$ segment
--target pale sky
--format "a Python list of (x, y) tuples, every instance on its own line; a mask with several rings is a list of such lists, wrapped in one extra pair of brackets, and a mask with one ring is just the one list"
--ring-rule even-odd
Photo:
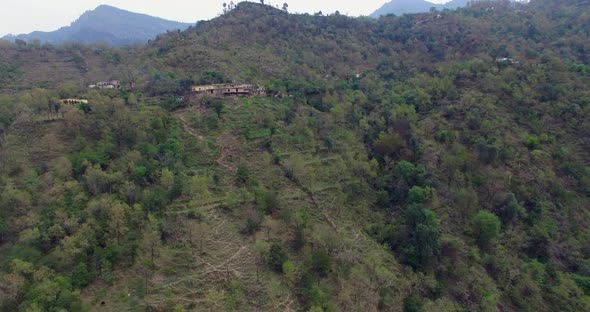
[[(70, 24), (86, 11), (92, 10), (103, 3), (134, 12), (147, 14), (171, 20), (193, 23), (199, 20), (208, 20), (218, 15), (222, 10), (222, 3), (232, 1), (230, 0), (0, 0), (0, 37), (9, 34), (16, 34), (29, 33), (36, 30), (45, 31), (52, 31)], [(284, 2), (288, 3), (290, 12), (299, 13), (314, 13), (320, 11), (324, 13), (332, 13), (338, 10), (342, 14), (353, 16), (368, 15), (390, 0), (266, 0), (265, 3), (279, 4), (281, 7)], [(443, 3), (449, 0), (430, 0), (432, 2)], [(242, 2), (239, 0), (232, 0), (236, 2)]]

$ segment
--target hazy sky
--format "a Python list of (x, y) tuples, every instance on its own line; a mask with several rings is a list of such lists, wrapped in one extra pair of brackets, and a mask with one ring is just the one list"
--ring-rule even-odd
[[(102, 4), (106, 4), (130, 11), (147, 14), (172, 20), (194, 23), (199, 20), (211, 19), (221, 12), (223, 2), (230, 2), (231, 0), (0, 0), (0, 37), (9, 34), (15, 34), (28, 33), (36, 30), (51, 31), (70, 24), (86, 11), (91, 10)], [(300, 13), (307, 12), (312, 13), (321, 11), (325, 13), (331, 13), (338, 10), (343, 14), (354, 16), (370, 14), (388, 0), (265, 0), (266, 3), (278, 4), (282, 6), (284, 2), (288, 3), (290, 11)], [(431, 0), (431, 2), (445, 3), (449, 0)], [(232, 0), (236, 2), (242, 2), (239, 0)]]

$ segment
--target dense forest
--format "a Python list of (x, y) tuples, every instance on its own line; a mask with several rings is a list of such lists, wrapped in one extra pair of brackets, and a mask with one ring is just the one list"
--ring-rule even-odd
[[(210, 21), (200, 22), (185, 31), (164, 33), (147, 45), (118, 48), (70, 43), (62, 45), (0, 41), (0, 311), (579, 311), (590, 311), (590, 3), (586, 0), (533, 0), (526, 4), (507, 1), (478, 1), (461, 10), (376, 18), (350, 18), (338, 13), (294, 14), (262, 4), (246, 2), (224, 8), (224, 14)], [(198, 97), (188, 93), (191, 85), (234, 81), (263, 85), (268, 95), (245, 98)], [(112, 79), (121, 80), (122, 89), (103, 90), (87, 89), (88, 84)], [(84, 98), (89, 102), (67, 106), (59, 99)]]

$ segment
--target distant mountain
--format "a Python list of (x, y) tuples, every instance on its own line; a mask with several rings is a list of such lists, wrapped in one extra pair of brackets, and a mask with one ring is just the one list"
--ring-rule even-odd
[(466, 6), (466, 5), (473, 0), (455, 0), (442, 4), (438, 4), (434, 3), (424, 0), (393, 0), (385, 4), (369, 16), (376, 18), (384, 15), (393, 14), (397, 15), (421, 13), (427, 12), (433, 7), (439, 10), (446, 9), (454, 9)]
[(37, 39), (45, 43), (58, 44), (66, 42), (99, 43), (105, 43), (117, 46), (136, 43), (143, 43), (166, 31), (179, 29), (183, 30), (187, 28), (190, 24), (166, 20), (148, 15), (135, 13), (116, 8), (111, 6), (101, 5), (94, 10), (86, 12), (77, 20), (69, 26), (64, 27), (52, 32), (44, 32), (38, 31), (28, 34), (24, 34), (16, 36), (10, 35), (4, 37), (3, 39), (12, 41), (19, 39), (30, 42)]

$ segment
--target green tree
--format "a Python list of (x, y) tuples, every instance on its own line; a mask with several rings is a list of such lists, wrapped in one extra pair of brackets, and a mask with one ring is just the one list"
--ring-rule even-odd
[(405, 223), (408, 233), (408, 237), (402, 244), (402, 254), (406, 263), (418, 270), (426, 270), (433, 264), (440, 253), (440, 236), (439, 221), (433, 211), (427, 210), (420, 205), (411, 205), (407, 210), (405, 217)]
[(501, 212), (501, 217), (504, 222), (507, 223), (516, 218), (523, 217), (525, 213), (524, 209), (518, 202), (514, 193), (508, 193), (505, 205)]
[(327, 276), (327, 275), (331, 270), (331, 257), (325, 251), (321, 250), (317, 251), (315, 251), (312, 255), (312, 266), (313, 270), (323, 277)]
[(72, 279), (72, 285), (77, 288), (82, 288), (86, 286), (91, 282), (90, 275), (88, 271), (87, 266), (85, 263), (82, 262), (77, 265), (72, 273), (71, 281)]
[(160, 179), (160, 184), (165, 190), (169, 192), (171, 191), (173, 186), (174, 186), (174, 175), (168, 168), (164, 168), (161, 170)]
[(423, 303), (420, 297), (421, 296), (419, 296), (415, 294), (410, 295), (404, 299), (404, 312), (418, 312), (423, 311)]
[(479, 246), (483, 249), (488, 248), (495, 239), (497, 239), (500, 233), (501, 225), (499, 218), (494, 214), (484, 210), (482, 210), (474, 217), (473, 222), (472, 232), (476, 239)]
[(408, 194), (408, 202), (412, 204), (422, 204), (427, 202), (431, 196), (432, 194), (432, 189), (428, 187), (423, 187), (415, 186), (410, 189), (410, 190)]
[(277, 243), (273, 243), (270, 247), (268, 258), (268, 262), (271, 268), (277, 272), (282, 272), (283, 268), (283, 264), (288, 260), (288, 256), (286, 251), (284, 245)]
[(236, 176), (237, 174), (237, 179), (242, 183), (247, 183), (247, 182), (249, 179), (249, 171), (247, 167), (242, 165), (240, 165), (239, 167), (238, 165)]

